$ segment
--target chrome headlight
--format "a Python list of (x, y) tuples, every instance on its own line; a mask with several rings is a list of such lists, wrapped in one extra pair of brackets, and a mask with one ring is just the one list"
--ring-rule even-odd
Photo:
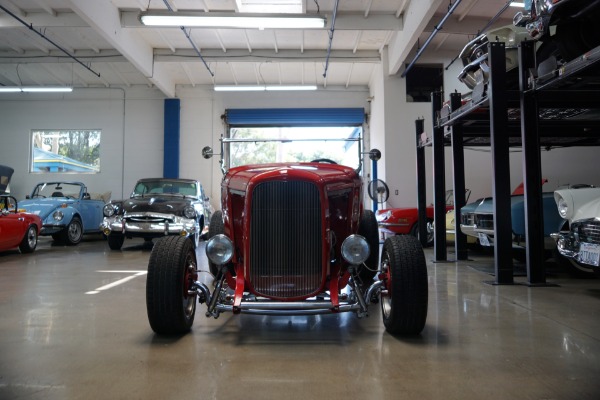
[(111, 217), (116, 214), (116, 207), (112, 204), (108, 203), (110, 204), (106, 204), (103, 208), (103, 215), (106, 217)]
[(233, 255), (233, 244), (230, 239), (226, 236), (222, 234), (218, 234), (209, 239), (206, 244), (206, 253), (211, 262), (217, 265), (223, 265), (230, 261)]
[(562, 218), (566, 218), (569, 210), (567, 202), (565, 200), (562, 196), (558, 196), (557, 201), (558, 212)]
[(341, 250), (342, 256), (347, 262), (353, 265), (359, 265), (366, 261), (369, 256), (370, 252), (369, 246), (365, 238), (359, 235), (354, 234), (347, 237), (342, 244)]
[(188, 206), (185, 207), (183, 211), (183, 215), (185, 218), (192, 219), (196, 218), (196, 212), (193, 206), (188, 205)]
[(59, 221), (61, 221), (64, 217), (64, 215), (62, 211), (58, 210), (54, 212), (52, 216), (53, 216), (54, 220)]

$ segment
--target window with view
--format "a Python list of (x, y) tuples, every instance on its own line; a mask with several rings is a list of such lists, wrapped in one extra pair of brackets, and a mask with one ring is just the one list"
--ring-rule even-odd
[(278, 162), (308, 162), (318, 159), (328, 159), (340, 164), (358, 168), (360, 163), (359, 139), (362, 135), (362, 128), (358, 127), (233, 127), (229, 130), (231, 142), (229, 146), (229, 166), (233, 167), (242, 165)]
[(100, 152), (101, 130), (33, 130), (31, 136), (31, 155), (30, 172), (35, 173), (100, 173)]

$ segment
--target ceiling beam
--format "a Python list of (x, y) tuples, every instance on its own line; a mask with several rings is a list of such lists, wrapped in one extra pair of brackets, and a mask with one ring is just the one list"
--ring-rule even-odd
[(110, 0), (65, 0), (73, 10), (112, 46), (127, 58), (141, 73), (167, 96), (175, 97), (175, 83), (166, 69), (154, 65), (153, 50), (151, 46), (139, 37), (136, 33), (121, 27), (119, 11)]
[[(296, 50), (278, 49), (278, 51), (272, 50), (255, 50), (250, 54), (245, 50), (229, 50), (225, 55), (221, 49), (203, 49), (202, 54), (204, 59), (213, 62), (226, 62), (234, 59), (236, 63), (249, 62), (300, 62), (323, 61), (326, 55), (325, 50), (306, 50), (302, 53)], [(376, 50), (359, 50), (355, 52), (352, 50), (333, 50), (330, 54), (330, 60), (337, 62), (346, 63), (360, 62), (367, 63), (377, 63), (381, 62), (381, 54)], [(154, 56), (156, 62), (202, 62), (199, 58), (195, 57), (196, 53), (191, 49), (177, 49), (174, 54), (168, 49), (155, 49)]]
[(396, 74), (404, 64), (408, 55), (426, 26), (433, 16), (438, 8), (445, 0), (421, 0), (417, 1), (411, 1), (403, 14), (403, 31), (400, 33), (396, 32), (391, 39), (388, 47), (389, 61), (389, 74), (392, 75)]
[[(45, 12), (29, 12), (23, 19), (35, 28), (69, 27), (80, 28), (88, 27), (87, 23), (75, 13), (71, 12), (61, 12), (54, 16)], [(4, 13), (0, 13), (0, 28), (11, 28), (22, 27), (23, 24), (9, 15)]]

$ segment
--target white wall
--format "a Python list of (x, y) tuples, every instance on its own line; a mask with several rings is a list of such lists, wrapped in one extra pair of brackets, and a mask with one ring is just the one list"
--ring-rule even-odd
[[(127, 90), (127, 98), (124, 102), (125, 91), (118, 89), (78, 89), (68, 94), (7, 94), (0, 98), (0, 163), (15, 169), (11, 184), (11, 192), (20, 200), (30, 193), (35, 183), (56, 179), (82, 181), (87, 185), (90, 192), (102, 192), (111, 191), (114, 198), (128, 195), (137, 177), (151, 175), (162, 176), (163, 133), (163, 97), (160, 92), (146, 88)], [(30, 153), (30, 137), (32, 129), (98, 129), (102, 130), (101, 145), (101, 172), (97, 174), (49, 174), (29, 173)]]

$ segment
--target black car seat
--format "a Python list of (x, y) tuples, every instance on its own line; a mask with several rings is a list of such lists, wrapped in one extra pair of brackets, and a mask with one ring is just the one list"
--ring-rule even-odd
[(64, 197), (63, 193), (58, 191), (54, 192), (53, 192), (51, 196), (52, 197)]

